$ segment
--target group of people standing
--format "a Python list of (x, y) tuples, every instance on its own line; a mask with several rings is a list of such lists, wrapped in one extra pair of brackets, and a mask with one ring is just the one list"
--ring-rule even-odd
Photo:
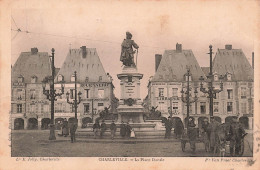
[[(102, 120), (101, 126), (97, 120), (93, 126), (94, 138), (96, 139), (98, 135), (99, 134), (100, 134), (100, 138), (103, 138), (104, 134), (107, 129), (107, 126), (104, 120)], [(115, 123), (114, 121), (114, 119), (110, 125), (111, 137), (111, 139), (114, 139), (117, 128)]]
[(169, 116), (167, 120), (165, 122), (165, 129), (166, 127), (165, 135), (165, 139), (170, 139), (171, 135), (171, 131), (173, 127), (174, 129), (174, 133), (176, 138), (180, 138), (182, 135), (184, 128), (184, 126), (181, 120), (182, 119), (178, 119), (172, 120), (170, 116)]
[[(120, 125), (120, 136), (123, 138), (135, 138), (135, 136), (134, 129), (129, 125), (131, 124), (127, 123), (125, 124), (122, 120), (122, 123)], [(100, 134), (100, 138), (103, 138), (104, 134), (107, 129), (107, 126), (104, 120), (102, 120), (101, 126), (97, 120), (93, 126), (94, 138), (96, 139), (98, 135), (99, 134)], [(110, 125), (111, 139), (113, 140), (115, 138), (117, 127), (114, 121), (114, 119)]]
[[(237, 117), (233, 117), (232, 121), (226, 125), (226, 131), (222, 132), (225, 137), (224, 141), (230, 141), (230, 155), (233, 156), (239, 156), (239, 152), (241, 149), (241, 140), (246, 134), (243, 125), (238, 121)], [(210, 120), (210, 124), (207, 119), (204, 120), (202, 126), (203, 135), (206, 152), (207, 151), (213, 152), (216, 147), (219, 147), (216, 145), (219, 145), (219, 136), (218, 131), (220, 127), (220, 123), (215, 120), (214, 117), (211, 117)], [(235, 150), (235, 155), (234, 152), (234, 148)]]
[(69, 124), (69, 123), (66, 118), (65, 118), (62, 124), (61, 129), (61, 134), (59, 135), (66, 137), (69, 135), (70, 132), (71, 138), (71, 143), (72, 143), (76, 142), (76, 138), (75, 134), (77, 129), (77, 122), (73, 122)]

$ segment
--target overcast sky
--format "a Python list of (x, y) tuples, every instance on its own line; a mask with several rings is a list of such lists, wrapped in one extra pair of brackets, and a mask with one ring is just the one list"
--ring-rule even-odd
[(138, 69), (144, 76), (141, 82), (141, 97), (144, 98), (147, 94), (147, 85), (149, 77), (154, 75), (155, 67), (155, 54), (162, 54), (165, 49), (175, 49), (176, 43), (181, 43), (184, 49), (191, 49), (201, 66), (209, 66), (208, 47), (212, 43), (214, 52), (219, 48), (224, 48), (225, 44), (232, 44), (233, 48), (242, 49), (251, 64), (251, 54), (254, 50), (254, 40), (257, 30), (256, 23), (259, 18), (257, 12), (257, 4), (254, 0), (249, 2), (243, 1), (211, 1), (184, 1), (180, 2), (172, 1), (127, 1), (123, 2), (119, 1), (114, 2), (106, 1), (93, 2), (89, 1), (77, 1), (78, 3), (67, 1), (56, 1), (22, 0), (12, 2), (12, 29), (16, 30), (19, 28), (23, 31), (29, 31), (29, 33), (12, 31), (12, 64), (15, 63), (21, 52), (30, 51), (30, 48), (37, 47), (40, 52), (47, 52), (51, 53), (51, 48), (55, 48), (56, 52), (55, 57), (55, 66), (60, 67), (65, 59), (71, 44), (71, 48), (79, 48), (84, 45), (90, 48), (96, 48), (105, 70), (111, 74), (114, 80), (115, 90), (116, 97), (119, 97), (120, 89), (119, 82), (116, 75), (122, 71), (121, 63), (119, 60), (121, 49), (121, 43), (125, 37), (125, 32), (129, 31), (133, 34), (133, 38), (140, 47), (138, 57)]

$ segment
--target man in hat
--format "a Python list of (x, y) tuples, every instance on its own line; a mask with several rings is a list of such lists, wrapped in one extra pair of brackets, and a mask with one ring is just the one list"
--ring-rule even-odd
[(94, 125), (93, 126), (94, 137), (96, 140), (96, 136), (98, 135), (99, 128), (100, 130), (100, 125), (98, 120), (96, 120)]
[(135, 66), (134, 59), (134, 55), (135, 51), (133, 51), (133, 47), (138, 50), (139, 46), (133, 41), (135, 40), (131, 40), (132, 36), (133, 35), (129, 32), (126, 32), (126, 39), (124, 39), (121, 45), (121, 52), (120, 61), (123, 62), (123, 65), (128, 66)]
[(165, 133), (165, 139), (170, 139), (171, 134), (172, 124), (171, 117), (169, 116), (165, 123), (166, 132)]
[(129, 123), (130, 122), (127, 122), (126, 129), (126, 137), (129, 138), (130, 138), (130, 136), (132, 128)]
[(122, 122), (120, 126), (120, 133), (121, 137), (123, 137), (124, 138), (126, 134), (126, 126), (122, 120)]
[(111, 138), (113, 141), (116, 131), (117, 128), (115, 122), (114, 124), (114, 120), (112, 120), (112, 122), (110, 126), (111, 134)]
[(205, 118), (202, 123), (202, 128), (201, 126), (202, 130), (202, 134), (203, 140), (205, 147), (206, 152), (210, 151), (210, 147), (209, 143), (210, 133), (208, 129), (209, 125), (208, 119), (206, 118)]
[(103, 138), (103, 136), (106, 130), (106, 124), (104, 120), (103, 119), (101, 125), (100, 138)]
[(70, 129), (71, 137), (71, 143), (72, 143), (76, 142), (75, 133), (77, 129), (78, 124), (77, 123), (75, 120), (71, 125)]
[(197, 133), (196, 128), (195, 130), (196, 125), (194, 121), (194, 118), (190, 117), (188, 121), (188, 127), (187, 131), (188, 129), (187, 134), (190, 142), (190, 146), (193, 152), (195, 152), (196, 147), (195, 143), (196, 144)]
[(208, 130), (210, 134), (209, 136), (210, 144), (210, 149), (212, 153), (216, 148), (216, 143), (217, 133), (217, 129), (220, 123), (216, 121), (214, 117), (212, 117), (214, 116), (210, 117), (210, 123), (208, 127)]
[(231, 139), (230, 140), (230, 152), (231, 156), (234, 156), (234, 146), (235, 148), (235, 156), (239, 156), (239, 152), (241, 149), (241, 140), (245, 135), (246, 134), (244, 129), (241, 123), (239, 123), (237, 117), (233, 117), (232, 122), (230, 128)]

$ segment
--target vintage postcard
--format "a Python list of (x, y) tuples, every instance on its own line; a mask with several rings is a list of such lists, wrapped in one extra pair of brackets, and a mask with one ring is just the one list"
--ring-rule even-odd
[(69, 1), (29, 0), (11, 1), (0, 1), (1, 7), (1, 56), (0, 82), (1, 86), (1, 150), (0, 169), (153, 169), (259, 169), (260, 128), (259, 119), (259, 100), (260, 76), (259, 72), (260, 36), (260, 1), (256, 0), (247, 1), (239, 0), (235, 1), (211, 0), (198, 1), (184, 0), (149, 1), (145, 0), (107, 1), (95, 1), (87, 0)]

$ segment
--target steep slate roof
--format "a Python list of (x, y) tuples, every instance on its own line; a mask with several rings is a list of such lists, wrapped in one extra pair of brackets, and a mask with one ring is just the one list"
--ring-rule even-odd
[(183, 50), (180, 52), (176, 52), (176, 50), (165, 50), (159, 66), (156, 72), (151, 81), (151, 82), (160, 81), (158, 82), (171, 81), (183, 81), (184, 79), (184, 74), (187, 73), (187, 66), (189, 67), (192, 74), (192, 81), (199, 81), (200, 76), (205, 76), (194, 55), (192, 51), (193, 50)]
[[(74, 71), (77, 71), (77, 81), (80, 82), (85, 82), (87, 76), (89, 78), (88, 82), (98, 82), (99, 80), (99, 76), (102, 76), (102, 81), (99, 82), (111, 82), (111, 81), (106, 74), (106, 73), (100, 60), (96, 50), (95, 48), (86, 48), (86, 53), (82, 53), (84, 52), (82, 48), (79, 49), (71, 49), (68, 53), (66, 58), (59, 72), (56, 76), (62, 75), (64, 77), (64, 81), (66, 82), (70, 82), (71, 78), (71, 77), (74, 73)], [(82, 55), (86, 55), (85, 57)], [(57, 77), (55, 80), (57, 81)]]
[(31, 83), (31, 77), (36, 76), (37, 78), (37, 82), (40, 83), (46, 76), (50, 76), (51, 74), (51, 69), (50, 65), (49, 56), (47, 52), (38, 52), (34, 54), (33, 54), (30, 52), (22, 52), (16, 62), (12, 68), (11, 79), (12, 82), (17, 82), (20, 75), (24, 77), (24, 83)]
[(254, 74), (253, 69), (243, 52), (242, 49), (218, 49), (218, 50), (215, 57), (213, 61), (213, 73), (215, 73), (215, 72), (220, 75), (224, 75), (228, 72), (232, 74), (232, 80), (237, 81), (244, 81), (253, 80), (254, 76), (252, 75)]
[(205, 75), (208, 75), (210, 71), (210, 67), (201, 67), (201, 68)]

